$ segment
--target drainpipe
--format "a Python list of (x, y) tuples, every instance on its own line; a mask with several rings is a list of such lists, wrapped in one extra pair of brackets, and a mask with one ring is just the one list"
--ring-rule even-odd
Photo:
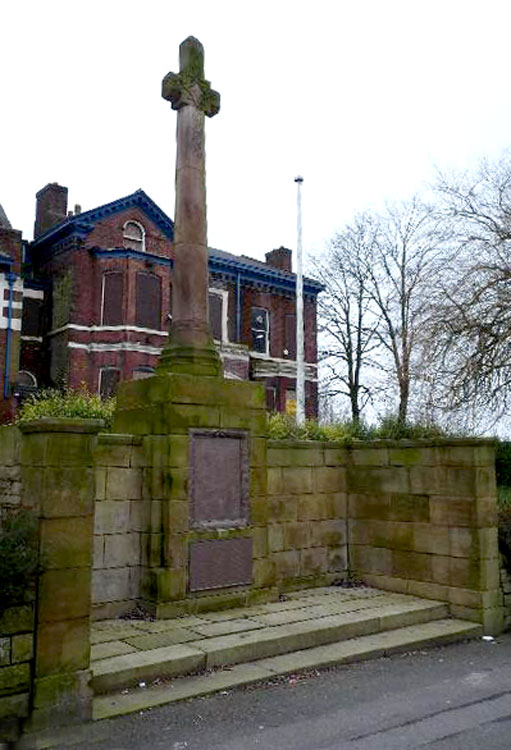
[(9, 395), (10, 353), (11, 336), (12, 316), (13, 292), (13, 287), (17, 275), (11, 272), (6, 272), (5, 277), (9, 285), (8, 312), (8, 317), (6, 335), (5, 360), (4, 367), (4, 390), (3, 394), (5, 400)]
[(241, 340), (241, 285), (240, 272), (238, 272), (236, 278), (236, 340), (239, 344)]

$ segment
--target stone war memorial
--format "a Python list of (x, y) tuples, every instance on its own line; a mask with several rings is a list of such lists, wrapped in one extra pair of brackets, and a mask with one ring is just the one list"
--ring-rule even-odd
[[(208, 327), (208, 292), (204, 123), (220, 110), (220, 97), (205, 78), (203, 46), (191, 36), (180, 45), (180, 72), (163, 78), (162, 96), (177, 113), (174, 299), (170, 335), (155, 376), (120, 384), (112, 431), (106, 433), (102, 421), (45, 419), (0, 429), (0, 502), (3, 508), (27, 507), (37, 514), (39, 566), (33, 595), (16, 607), (0, 607), (0, 742), (16, 741), (19, 747), (37, 747), (37, 737), (54, 729), (142, 708), (144, 703), (123, 703), (110, 695), (143, 679), (172, 676), (261, 659), (258, 676), (285, 669), (276, 659), (295, 651), (313, 654), (316, 647), (332, 644), (332, 652), (321, 663), (338, 662), (340, 640), (408, 627), (408, 644), (422, 642), (413, 629), (435, 616), (443, 629), (437, 640), (501, 631), (503, 620), (497, 541), (494, 454), (491, 440), (373, 441), (350, 444), (268, 440), (265, 398), (262, 383), (226, 379)], [(207, 618), (207, 613), (237, 608), (227, 627)], [(351, 590), (340, 585), (354, 578), (366, 585)], [(133, 611), (148, 613), (137, 624)]]

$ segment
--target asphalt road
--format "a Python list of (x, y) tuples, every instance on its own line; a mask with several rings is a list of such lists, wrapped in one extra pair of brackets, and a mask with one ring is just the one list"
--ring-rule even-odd
[(511, 750), (511, 635), (505, 635), (492, 642), (482, 640), (422, 651), (346, 666), (275, 682), (169, 705), (139, 714), (94, 724), (87, 731), (87, 740), (72, 744), (73, 750), (141, 750), (252, 750), (264, 748), (279, 750), (408, 750), (414, 747), (435, 750)]

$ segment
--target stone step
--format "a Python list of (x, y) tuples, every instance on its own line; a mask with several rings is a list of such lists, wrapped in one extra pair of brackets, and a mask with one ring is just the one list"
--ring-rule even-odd
[(448, 615), (447, 605), (438, 602), (417, 599), (410, 597), (404, 601), (366, 608), (362, 610), (331, 615), (294, 622), (289, 620), (289, 613), (282, 613), (283, 623), (215, 637), (207, 637), (181, 644), (121, 655), (100, 660), (93, 664), (92, 688), (96, 694), (105, 693), (136, 686), (139, 681), (150, 682), (157, 678), (171, 677), (223, 666), (255, 661), (358, 637), (444, 618)]
[(193, 676), (180, 677), (157, 686), (137, 687), (115, 694), (95, 696), (93, 704), (93, 719), (99, 720), (152, 708), (176, 701), (202, 696), (224, 690), (306, 670), (380, 657), (394, 653), (460, 641), (482, 635), (482, 627), (478, 624), (452, 619), (439, 619), (352, 638), (293, 652), (236, 665), (225, 670), (221, 669)]

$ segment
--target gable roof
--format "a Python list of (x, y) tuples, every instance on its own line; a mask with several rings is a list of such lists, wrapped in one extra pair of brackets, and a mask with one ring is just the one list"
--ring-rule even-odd
[(40, 247), (57, 241), (73, 235), (84, 237), (92, 231), (96, 222), (131, 208), (136, 207), (146, 214), (171, 242), (174, 238), (174, 223), (144, 191), (140, 189), (129, 195), (98, 207), (67, 218), (62, 222), (52, 227), (33, 241), (33, 247)]
[(7, 229), (12, 229), (12, 226), (6, 215), (4, 210), (1, 204), (0, 205), (0, 228)]

